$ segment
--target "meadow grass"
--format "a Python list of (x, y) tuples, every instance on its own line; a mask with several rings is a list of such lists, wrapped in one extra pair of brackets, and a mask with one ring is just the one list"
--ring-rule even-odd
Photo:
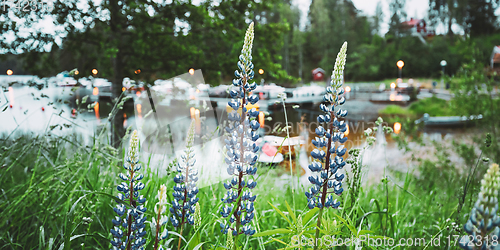
[[(122, 172), (123, 152), (117, 152), (97, 141), (91, 146), (82, 145), (75, 137), (57, 137), (53, 136), (22, 136), (15, 140), (0, 140), (1, 163), (0, 188), (0, 249), (108, 249), (110, 245), (113, 212), (112, 208), (116, 203), (116, 186), (120, 181), (116, 174)], [(404, 238), (425, 238), (427, 243), (438, 236), (441, 245), (454, 244), (452, 236), (450, 243), (446, 237), (462, 233), (457, 225), (464, 225), (477, 190), (478, 178), (473, 178), (473, 187), (466, 195), (461, 214), (457, 212), (458, 202), (466, 175), (448, 160), (446, 150), (442, 149), (436, 162), (427, 160), (421, 162), (415, 173), (391, 171), (389, 165), (382, 181), (371, 186), (362, 185), (359, 195), (353, 202), (348, 202), (349, 188), (343, 193), (341, 210), (325, 210), (321, 231), (322, 235), (334, 235), (345, 238), (369, 235), (385, 236), (397, 240)], [(275, 230), (261, 237), (240, 237), (241, 249), (278, 249), (294, 243), (294, 235), (313, 233), (315, 229), (316, 210), (310, 213), (303, 193), (304, 189), (294, 192), (286, 186), (275, 185), (278, 171), (259, 164), (258, 186), (254, 191), (259, 200), (255, 203), (256, 217), (252, 224), (258, 233)], [(226, 236), (220, 233), (219, 225), (221, 200), (226, 191), (220, 182), (200, 189), (199, 195), (202, 218), (201, 226), (197, 228), (187, 227), (183, 235), (185, 239), (181, 249), (225, 249)], [(171, 193), (173, 182), (171, 165), (155, 170), (149, 169), (149, 159), (141, 159), (146, 187), (142, 192), (148, 200), (146, 213), (150, 222), (157, 191), (162, 184), (167, 185), (169, 205), (172, 199)], [(154, 240), (153, 231), (148, 228), (146, 249), (152, 249)], [(171, 233), (168, 243), (172, 245), (178, 239), (170, 222), (167, 227)], [(395, 249), (421, 249), (421, 247), (400, 247)], [(484, 173), (485, 166), (480, 165), (477, 173)], [(344, 245), (336, 248), (343, 249), (353, 248)], [(291, 201), (295, 199), (295, 206), (291, 205)], [(439, 249), (428, 245), (428, 249)], [(166, 175), (159, 171), (167, 171)]]
[[(450, 147), (434, 142), (426, 142), (435, 149), (433, 159), (414, 159), (415, 167), (397, 171), (398, 166), (392, 166), (387, 156), (381, 180), (370, 185), (364, 183), (368, 170), (363, 162), (363, 152), (376, 141), (377, 128), (391, 134), (393, 129), (382, 126), (384, 120), (380, 118), (375, 123), (379, 126), (365, 130), (366, 146), (360, 149), (350, 149), (345, 161), (350, 165), (345, 170), (344, 191), (329, 186), (331, 176), (321, 177), (327, 181), (309, 181), (323, 187), (322, 197), (311, 206), (312, 197), (305, 192), (310, 185), (294, 187), (297, 176), (291, 176), (286, 179), (278, 177), (280, 171), (262, 163), (255, 163), (258, 173), (253, 180), (259, 185), (251, 187), (248, 178), (244, 185), (242, 177), (244, 164), (254, 166), (258, 149), (253, 145), (251, 157), (242, 153), (250, 147), (242, 147), (226, 139), (226, 162), (238, 162), (239, 179), (237, 184), (238, 197), (230, 198), (239, 204), (245, 195), (241, 190), (247, 186), (258, 197), (253, 208), (246, 205), (227, 212), (221, 208), (231, 202), (225, 193), (234, 187), (217, 183), (202, 187), (196, 195), (199, 199), (199, 221), (177, 232), (174, 222), (166, 224), (169, 237), (161, 245), (166, 249), (257, 249), (442, 249), (455, 248), (464, 233), (462, 229), (479, 191), (479, 180), (486, 169), (488, 160), (476, 160), (476, 144), (455, 143)], [(112, 235), (121, 240), (121, 231), (113, 229), (114, 207), (118, 201), (131, 211), (124, 226), (128, 232), (138, 230), (137, 237), (145, 239), (145, 250), (158, 249), (158, 227), (150, 221), (154, 216), (158, 190), (166, 190), (166, 198), (160, 202), (168, 208), (175, 206), (173, 190), (180, 177), (172, 178), (177, 169), (176, 162), (153, 169), (153, 155), (144, 155), (139, 159), (144, 177), (139, 189), (146, 200), (146, 235), (142, 235), (142, 221), (132, 223), (132, 217), (138, 218), (135, 199), (117, 198), (118, 190), (125, 192), (123, 186), (117, 188), (121, 178), (132, 183), (123, 173), (123, 163), (136, 164), (135, 157), (126, 154), (125, 150), (116, 150), (100, 140), (105, 130), (87, 146), (77, 135), (57, 136), (48, 131), (37, 136), (25, 135), (13, 140), (6, 137), (0, 140), (0, 249), (110, 249)], [(245, 37), (245, 45), (237, 67), (243, 72), (236, 71), (233, 83), (244, 92), (230, 91), (233, 100), (241, 98), (242, 116), (232, 120), (241, 124), (241, 131), (235, 127), (227, 129), (240, 137), (242, 146), (246, 137), (255, 142), (259, 135), (242, 132), (250, 126), (254, 133), (260, 126), (255, 120), (258, 114), (256, 110), (245, 111), (244, 107), (246, 100), (254, 104), (259, 100), (256, 96), (246, 96), (246, 92), (256, 88), (256, 83), (246, 84), (253, 76), (250, 52), (253, 28), (252, 23)], [(424, 111), (432, 116), (453, 114), (447, 102), (436, 98), (427, 98), (414, 103), (408, 109), (408, 113), (421, 115)], [(335, 68), (335, 89), (327, 88), (335, 97), (326, 95), (324, 100), (341, 106), (346, 99), (337, 97), (343, 93), (341, 86), (345, 53), (344, 45), (338, 58), (343, 58)], [(331, 116), (318, 116), (318, 122), (330, 122), (330, 132), (316, 128), (316, 135), (327, 137), (329, 145), (334, 136), (339, 143), (343, 143), (345, 128), (337, 121), (334, 132)], [(225, 234), (226, 227), (222, 218), (232, 213), (237, 221), (228, 218), (229, 224), (236, 224), (236, 236)], [(336, 149), (334, 166), (343, 167), (345, 150)], [(324, 201), (329, 188), (339, 192), (338, 203)], [(464, 160), (465, 165), (457, 165), (450, 160), (450, 151), (457, 151)], [(408, 146), (406, 133), (402, 131), (395, 140)], [(382, 112), (404, 114), (402, 109), (390, 106)], [(123, 108), (124, 99), (111, 110), (110, 117), (116, 116), (116, 110)], [(310, 155), (323, 163), (321, 151), (315, 150)], [(322, 104), (320, 110), (334, 116), (334, 110)], [(234, 100), (228, 103), (236, 112), (241, 104)], [(345, 117), (346, 111), (337, 110), (335, 117)], [(134, 139), (132, 152), (141, 151)], [(241, 210), (252, 216), (242, 220)], [(128, 133), (123, 139), (124, 145), (130, 139)], [(485, 143), (488, 148), (492, 141), (490, 136)], [(241, 155), (236, 157), (234, 151), (240, 149)], [(483, 207), (476, 205), (480, 214)], [(228, 145), (234, 147), (232, 152), (228, 149)], [(319, 148), (325, 146), (316, 141)], [(130, 183), (130, 189), (138, 186)], [(299, 166), (295, 159), (292, 165)], [(337, 209), (322, 209), (329, 206)], [(175, 199), (180, 200), (178, 192)]]

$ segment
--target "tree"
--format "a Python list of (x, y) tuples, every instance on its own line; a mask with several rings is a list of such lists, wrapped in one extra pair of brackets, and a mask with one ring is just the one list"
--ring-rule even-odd
[[(304, 54), (308, 55), (307, 68), (312, 69), (319, 66), (328, 71), (332, 69), (337, 51), (344, 41), (349, 41), (350, 51), (356, 51), (360, 44), (367, 43), (371, 40), (372, 33), (368, 19), (364, 16), (359, 15), (358, 11), (350, 0), (313, 0), (309, 12), (310, 25), (307, 29), (307, 37)], [(347, 73), (350, 68), (346, 68)]]
[(405, 8), (406, 0), (392, 0), (389, 5), (391, 16), (389, 25), (389, 29), (388, 33), (394, 36), (395, 36), (398, 41), (398, 39), (402, 31), (402, 23), (406, 18), (407, 17), (406, 13), (404, 9)]
[(429, 18), (434, 21), (438, 20), (447, 26), (449, 36), (453, 34), (452, 28), (453, 22), (459, 25), (464, 29), (465, 33), (474, 36), (493, 34), (497, 29), (497, 18), (495, 14), (495, 10), (498, 9), (500, 1), (496, 0), (429, 0)]
[(487, 35), (493, 34), (497, 29), (497, 18), (495, 12), (499, 5), (500, 0), (468, 0), (466, 6), (462, 6), (465, 10), (465, 31), (472, 36)]
[(458, 0), (429, 0), (429, 18), (435, 23), (438, 19), (442, 23), (447, 25), (448, 29), (447, 34), (449, 35), (453, 35), (452, 26), (454, 19), (456, 22), (458, 7), (457, 9)]
[(373, 29), (373, 34), (378, 34), (380, 33), (381, 23), (382, 23), (384, 18), (384, 14), (382, 8), (382, 2), (380, 1), (378, 1), (375, 12), (375, 14), (372, 18), (373, 26), (372, 31)]
[[(121, 101), (122, 80), (126, 75), (136, 79), (134, 71), (140, 68), (145, 78), (154, 74), (159, 70), (167, 71), (174, 70), (179, 66), (172, 62), (186, 55), (186, 50), (182, 43), (183, 35), (174, 32), (174, 21), (178, 19), (183, 20), (186, 12), (190, 9), (192, 5), (175, 1), (169, 4), (143, 0), (127, 1), (111, 0), (103, 1), (97, 5), (91, 0), (84, 2), (73, 0), (55, 1), (52, 9), (43, 9), (37, 12), (28, 13), (12, 8), (3, 16), (18, 14), (20, 19), (24, 19), (24, 27), (19, 26), (9, 21), (3, 24), (3, 31), (13, 31), (17, 33), (14, 41), (10, 45), (9, 49), (13, 51), (24, 52), (26, 56), (31, 57), (40, 53), (46, 47), (55, 45), (57, 39), (63, 39), (61, 53), (74, 58), (73, 65), (66, 66), (72, 68), (79, 65), (82, 75), (90, 74), (90, 69), (99, 66), (99, 75), (109, 77), (112, 83), (112, 98), (117, 102)], [(118, 147), (124, 134), (123, 121), (123, 114), (120, 110), (112, 119), (112, 134), (111, 141), (113, 146)], [(34, 27), (39, 22), (45, 18), (52, 18), (57, 27), (64, 27), (64, 32), (52, 35)], [(24, 37), (17, 35), (23, 28), (35, 31)], [(48, 57), (44, 58), (37, 57), (34, 62), (43, 60), (45, 64), (49, 64), (52, 58)]]
[[(55, 2), (53, 8), (30, 13), (12, 8), (2, 15), (0, 26), (2, 34), (13, 33), (15, 37), (14, 42), (7, 42), (3, 35), (0, 41), (11, 51), (21, 53), (32, 60), (26, 60), (33, 72), (41, 76), (54, 73), (40, 70), (49, 67), (68, 70), (78, 67), (83, 76), (89, 75), (92, 68), (99, 68), (99, 77), (106, 77), (112, 81), (113, 100), (118, 103), (122, 101), (121, 97), (122, 81), (124, 77), (143, 80), (150, 83), (159, 76), (167, 78), (187, 72), (190, 67), (203, 69), (209, 83), (218, 84), (223, 77), (232, 78), (234, 70), (234, 59), (238, 56), (242, 35), (249, 21), (256, 19), (256, 40), (254, 60), (255, 65), (265, 68), (268, 73), (276, 79), (289, 77), (281, 69), (280, 58), (274, 57), (281, 50), (283, 33), (286, 27), (283, 23), (266, 22), (266, 16), (273, 15), (271, 7), (281, 1), (256, 1), (252, 0), (230, 1), (224, 0), (219, 3), (207, 1), (197, 6), (188, 1), (174, 0), (169, 3), (162, 1), (136, 0), (129, 1), (105, 0), (96, 5), (95, 1), (62, 0)], [(122, 113), (120, 109), (112, 120), (112, 144), (117, 147), (124, 134)], [(53, 19), (56, 27), (63, 27), (65, 31), (58, 33), (48, 33), (34, 26), (45, 18)], [(23, 26), (17, 25), (18, 20), (9, 17), (11, 15), (19, 15), (18, 19), (24, 19)], [(29, 29), (34, 31), (23, 37), (23, 30)], [(65, 64), (55, 65), (59, 61), (68, 60)], [(137, 69), (141, 70), (141, 74), (135, 74)], [(55, 42), (62, 38), (60, 45)], [(47, 47), (52, 48), (47, 54)]]

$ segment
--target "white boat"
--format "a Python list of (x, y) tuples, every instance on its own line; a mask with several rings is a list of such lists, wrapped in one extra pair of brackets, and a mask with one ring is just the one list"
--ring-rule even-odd
[(425, 113), (423, 117), (415, 121), (415, 124), (423, 123), (425, 126), (440, 127), (462, 126), (470, 124), (473, 121), (478, 120), (480, 120), (484, 117), (480, 114), (476, 116), (472, 115), (468, 117), (466, 116), (450, 116), (434, 117), (430, 117), (429, 114)]
[(306, 142), (301, 136), (288, 138), (270, 135), (268, 135), (261, 138), (257, 141), (261, 147), (261, 149), (258, 161), (265, 163), (278, 163), (283, 162), (284, 158), (283, 154), (279, 152), (280, 147), (284, 151), (288, 151), (289, 144), (292, 148), (298, 145), (304, 145)]
[(262, 86), (257, 86), (253, 93), (258, 94), (261, 99), (277, 99), (278, 94), (284, 93), (286, 89), (283, 87), (275, 85), (277, 84), (272, 83), (271, 84)]
[(60, 87), (73, 87), (77, 85), (77, 80), (70, 76), (68, 72), (66, 71), (58, 74), (57, 75), (54, 80), (57, 86)]

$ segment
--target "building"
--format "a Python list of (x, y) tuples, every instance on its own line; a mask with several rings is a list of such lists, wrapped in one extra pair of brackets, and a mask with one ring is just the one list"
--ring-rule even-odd
[(422, 42), (422, 43), (426, 44), (427, 43), (425, 39), (426, 38), (430, 38), (434, 36), (435, 36), (435, 31), (431, 28), (427, 27), (425, 20), (421, 19), (416, 19), (412, 18), (409, 20), (401, 23), (403, 31), (404, 30), (409, 31), (408, 33), (412, 36), (418, 37)]
[(313, 81), (324, 81), (325, 71), (321, 68), (316, 68), (312, 70)]

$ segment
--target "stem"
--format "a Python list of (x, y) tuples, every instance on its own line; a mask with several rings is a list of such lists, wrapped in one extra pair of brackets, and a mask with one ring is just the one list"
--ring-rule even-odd
[[(389, 199), (388, 186), (387, 181), (388, 183), (387, 176), (384, 177), (386, 177), (385, 181), (386, 197), (386, 216), (384, 232), (384, 236), (386, 236), (386, 233), (388, 228), (387, 223), (388, 225), (389, 209)], [(385, 174), (385, 169), (384, 172)]]
[(160, 226), (160, 221), (161, 213), (162, 209), (160, 205), (158, 213), (157, 218), (156, 233), (155, 238), (154, 250), (157, 250), (159, 241), (158, 234), (159, 236)]
[[(183, 230), (184, 226), (184, 224), (181, 224), (180, 227), (181, 227), (180, 231), (180, 235), (182, 235)], [(180, 249), (181, 245), (181, 237), (179, 237), (178, 246), (178, 250)]]
[[(240, 227), (241, 220), (240, 219), (240, 215), (238, 215), (238, 212), (240, 208), (241, 200), (241, 196), (242, 190), (243, 188), (241, 184), (243, 179), (243, 171), (239, 171), (238, 182), (238, 199), (236, 204), (236, 208), (234, 211), (234, 215), (236, 219), (236, 235), (235, 237), (233, 249), (236, 250), (237, 248), (238, 238)], [(246, 114), (244, 111), (245, 106), (246, 102), (245, 95), (246, 97), (246, 92), (244, 87), (242, 87), (243, 95), (241, 107), (242, 108), (241, 119), (241, 124), (243, 128), (243, 133), (241, 134), (240, 143), (240, 162), (241, 164), (241, 160), (244, 156), (244, 149), (243, 145), (245, 132), (245, 125), (244, 121), (245, 121)], [(242, 86), (243, 86), (247, 83), (246, 76), (243, 80)]]
[[(135, 203), (133, 197), (133, 181), (135, 164), (132, 163), (130, 167), (130, 189), (129, 187), (130, 195), (129, 199), (130, 205), (131, 207), (135, 207)], [(131, 248), (131, 242), (130, 238), (131, 232), (132, 216), (133, 215), (129, 214), (128, 219), (127, 242), (127, 250), (130, 250)]]
[(460, 213), (463, 206), (465, 202), (465, 200), (467, 193), (467, 189), (468, 189), (471, 176), (473, 176), (481, 159), (483, 152), (482, 150), (476, 164), (472, 170), (472, 167), (469, 171), (464, 188), (464, 191), (458, 206), (457, 211), (458, 215)]
[(314, 246), (314, 250), (317, 250), (318, 248), (317, 244), (316, 244), (317, 242), (318, 237), (319, 239), (319, 233), (320, 233), (319, 229), (321, 225), (321, 223), (323, 212), (323, 207), (322, 207), (319, 212), (317, 223), (316, 233), (315, 238)]
[[(320, 211), (318, 218), (316, 232), (315, 241), (319, 238), (319, 229), (321, 225), (321, 222), (323, 210), (326, 199), (328, 184), (328, 180), (325, 180), (322, 186), (321, 206)], [(329, 126), (330, 138), (328, 138), (327, 152), (326, 155), (325, 169), (328, 173), (329, 169), (330, 157), (331, 155), (330, 150), (332, 142), (333, 132), (333, 120), (334, 116), (333, 111), (330, 111), (331, 120), (330, 121)], [(314, 249), (316, 250), (317, 249), (316, 241), (314, 245), (315, 245)]]
[[(181, 226), (180, 235), (182, 236), (183, 227), (185, 223), (186, 211), (185, 207), (184, 209), (187, 200), (188, 190), (188, 185), (189, 179), (188, 181), (189, 175), (189, 160), (190, 162), (189, 154), (187, 154), (186, 161), (186, 169), (184, 185), (185, 187), (184, 195), (184, 199), (182, 207), (182, 213), (180, 225)], [(180, 249), (181, 243), (181, 237), (179, 237), (178, 246), (178, 250)]]
[[(291, 145), (289, 132), (287, 115), (285, 103), (283, 97), (282, 99), (283, 107), (284, 111), (285, 121), (286, 130), (288, 142), (289, 158), (290, 166), (290, 170), (291, 178), (293, 178), (293, 167)], [(295, 210), (295, 193), (293, 184), (291, 185), (292, 189), (292, 199), (293, 207)]]

